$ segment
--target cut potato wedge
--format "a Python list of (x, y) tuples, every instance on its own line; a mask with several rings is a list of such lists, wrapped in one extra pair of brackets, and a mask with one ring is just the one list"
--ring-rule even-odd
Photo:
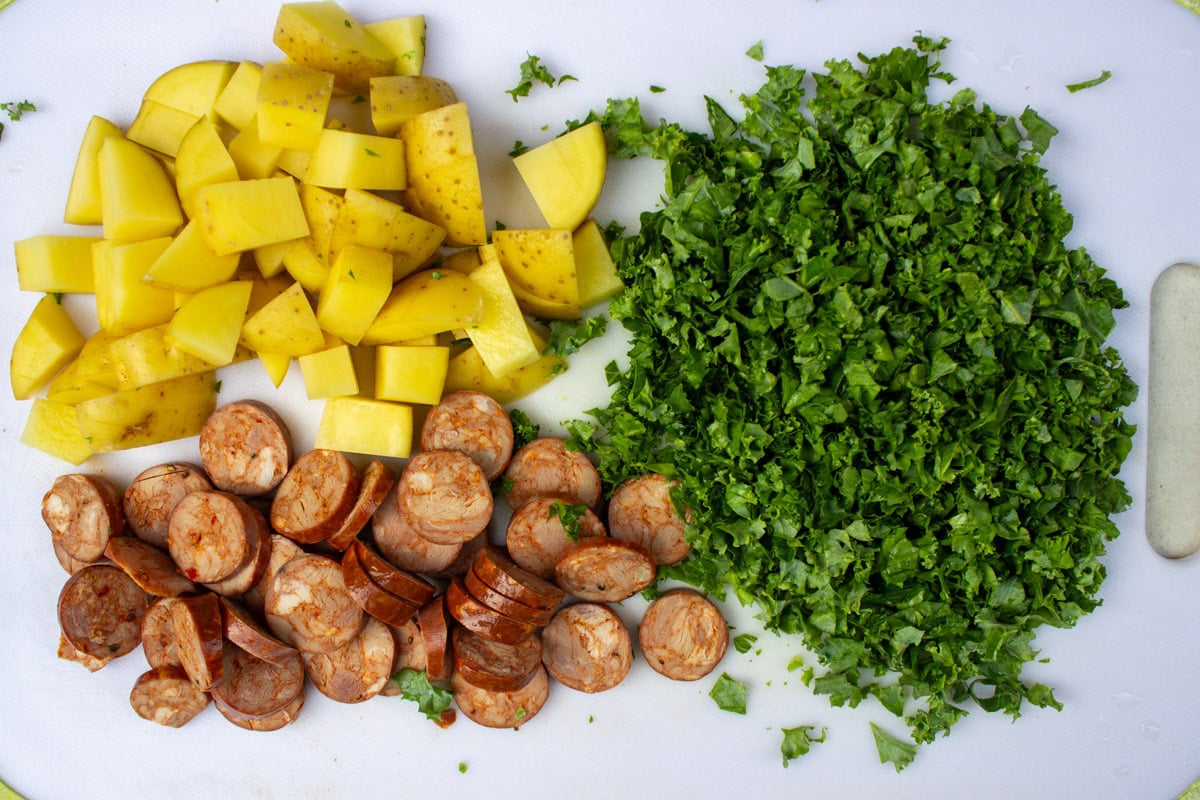
[(216, 380), (211, 372), (172, 379), (129, 390), (120, 391), (81, 402), (76, 406), (80, 432), (94, 453), (128, 449), (198, 435), (205, 421), (216, 407)]
[(574, 230), (587, 218), (599, 197), (604, 184), (607, 166), (607, 145), (599, 122), (593, 121), (514, 158), (514, 164), (550, 227)]
[(334, 74), (337, 88), (347, 92), (366, 91), (370, 78), (394, 73), (396, 57), (385, 45), (365, 30), (357, 20), (333, 0), (317, 2), (284, 3), (276, 20), (274, 43), (295, 63)]

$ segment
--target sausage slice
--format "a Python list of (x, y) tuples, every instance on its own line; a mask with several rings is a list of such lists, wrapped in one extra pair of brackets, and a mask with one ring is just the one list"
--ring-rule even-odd
[(457, 450), (463, 452), (479, 465), (489, 482), (501, 475), (511, 459), (514, 445), (514, 431), (510, 418), (502, 406), (489, 395), (477, 391), (463, 390), (444, 395), (439, 403), (428, 412), (421, 430), (420, 445), (422, 450)]
[[(419, 627), (415, 619), (410, 619), (403, 625), (389, 627), (393, 636), (395, 648), (390, 675), (396, 675), (401, 669), (410, 669), (422, 672), (427, 671), (427, 663), (423, 638)], [(389, 679), (379, 693), (384, 696), (396, 696), (402, 694), (398, 683)]]
[(445, 593), (447, 610), (450, 616), (464, 627), (481, 636), (502, 643), (514, 644), (537, 630), (535, 625), (508, 617), (498, 611), (483, 604), (466, 590), (461, 577), (455, 576), (451, 581)]
[(266, 568), (260, 580), (240, 598), (244, 604), (258, 612), (262, 612), (267, 587), (280, 567), (293, 557), (305, 552), (301, 547), (288, 538), (272, 532), (268, 538), (270, 551)]
[(75, 649), (91, 657), (102, 659), (116, 658), (133, 650), (141, 642), (141, 623), (147, 607), (147, 595), (126, 573), (116, 566), (105, 564), (93, 564), (69, 577), (59, 594), (57, 609), (62, 634)]
[(627, 541), (610, 537), (591, 537), (571, 543), (556, 562), (555, 571), (557, 582), (563, 590), (581, 599), (599, 602), (619, 602), (646, 588), (653, 582), (656, 572), (652, 556), (641, 546)]
[(550, 495), (560, 495), (574, 498), (594, 509), (601, 498), (601, 480), (596, 468), (584, 453), (566, 449), (564, 439), (556, 437), (542, 437), (529, 442), (516, 452), (504, 474), (508, 481), (506, 498), (514, 509), (535, 497)]
[(203, 584), (210, 590), (220, 595), (231, 597), (239, 597), (254, 587), (262, 578), (268, 568), (271, 556), (271, 547), (269, 530), (265, 519), (257, 509), (246, 504), (251, 516), (245, 528), (248, 553), (246, 558), (232, 574), (220, 581)]
[(209, 696), (193, 685), (187, 674), (181, 667), (168, 665), (151, 669), (139, 676), (130, 694), (130, 703), (135, 712), (144, 719), (168, 727), (179, 728), (199, 714), (209, 704)]
[(451, 567), (455, 562), (463, 548), (463, 543), (445, 545), (434, 543), (420, 534), (410, 522), (400, 506), (397, 494), (398, 482), (391, 490), (374, 514), (372, 520), (372, 527), (374, 543), (384, 558), (396, 566), (411, 572), (427, 574), (438, 573)]
[(475, 571), (468, 569), (462, 577), (463, 584), (469, 594), (477, 599), (483, 604), (505, 615), (521, 621), (540, 626), (546, 625), (553, 615), (553, 609), (543, 609), (521, 603), (498, 592), (479, 578)]
[(328, 557), (305, 553), (288, 560), (276, 573), (269, 586), (264, 601), (264, 610), (268, 628), (283, 640), (303, 652), (329, 652), (345, 645), (358, 634), (363, 622), (363, 611), (347, 591), (340, 563)]
[(465, 454), (454, 450), (431, 450), (416, 454), (408, 461), (397, 482), (397, 498), (401, 511), (419, 535), (439, 545), (460, 545), (473, 538), (487, 527), (493, 512), (493, 499), (489, 483), (480, 467)]
[(288, 427), (275, 411), (264, 404), (253, 399), (229, 403), (216, 409), (207, 419), (200, 432), (199, 448), (202, 464), (214, 486), (221, 490), (244, 496), (264, 495), (275, 489), (284, 478), (292, 459), (292, 439)]
[(351, 548), (344, 553), (341, 562), (343, 576), (347, 592), (362, 609), (372, 617), (390, 625), (402, 625), (414, 615), (419, 605), (388, 591), (371, 579), (360, 562), (356, 548)]
[(271, 524), (275, 531), (302, 544), (322, 542), (339, 529), (348, 516), (358, 498), (360, 483), (358, 472), (347, 456), (339, 451), (326, 449), (314, 449), (303, 454), (297, 459), (278, 486), (270, 511)]
[(371, 580), (385, 590), (416, 606), (424, 605), (432, 599), (435, 593), (434, 587), (425, 580), (392, 565), (363, 542), (356, 542), (352, 547), (356, 559)]
[(284, 708), (303, 692), (305, 674), (300, 654), (293, 650), (289, 657), (279, 662), (269, 662), (237, 647), (231, 647), (228, 662), (228, 676), (224, 683), (213, 690), (214, 699), (219, 699), (227, 709), (247, 718), (262, 718), (273, 714)]
[(561, 588), (539, 577), (517, 565), (502, 548), (491, 546), (483, 548), (471, 566), (471, 570), (479, 580), (497, 592), (524, 605), (542, 609), (554, 609), (564, 598), (565, 594)]
[(150, 603), (143, 617), (141, 628), (141, 642), (144, 656), (151, 667), (180, 666), (181, 664), (177, 649), (172, 607), (177, 599), (169, 597), (159, 597)]
[(543, 647), (541, 638), (535, 634), (527, 637), (514, 644), (505, 644), (484, 638), (462, 627), (456, 627), (452, 635), (454, 659), (454, 670), (475, 687), (496, 691), (513, 691), (529, 683), (542, 662)]
[(105, 551), (106, 557), (123, 570), (146, 592), (157, 597), (172, 597), (196, 591), (195, 584), (179, 573), (174, 562), (166, 552), (138, 538), (126, 536), (110, 538)]
[(380, 460), (372, 460), (363, 471), (358, 496), (350, 512), (340, 526), (326, 541), (335, 549), (344, 551), (356, 540), (359, 534), (388, 495), (396, 480), (395, 472)]
[(395, 643), (391, 630), (382, 622), (374, 618), (368, 618), (358, 635), (341, 648), (325, 653), (303, 653), (303, 660), (306, 674), (321, 693), (338, 702), (355, 703), (363, 702), (380, 693), (391, 676), (395, 652)]
[(691, 547), (685, 538), (685, 521), (675, 509), (669, 493), (677, 483), (656, 472), (625, 481), (614, 492), (608, 504), (608, 531), (610, 536), (634, 542), (649, 550), (657, 565), (671, 565), (679, 563), (689, 554)]
[(172, 620), (176, 638), (176, 650), (180, 663), (195, 686), (202, 691), (210, 691), (224, 680), (224, 649), (223, 626), (219, 601), (217, 595), (209, 593), (187, 597), (180, 598), (171, 606)]
[(220, 602), (223, 614), (224, 634), (227, 639), (253, 656), (277, 665), (290, 663), (292, 659), (297, 653), (296, 649), (277, 638), (243, 605), (227, 597), (221, 597)]
[(305, 700), (305, 692), (302, 691), (283, 707), (273, 713), (260, 717), (247, 717), (229, 706), (214, 693), (213, 698), (213, 705), (230, 723), (247, 730), (265, 732), (276, 731), (295, 721), (298, 717)]
[[(506, 531), (506, 547), (511, 558), (522, 567), (545, 579), (553, 579), (556, 561), (572, 540), (605, 535), (605, 528), (598, 516), (587, 506), (571, 498), (556, 496), (532, 498), (518, 507), (513, 513)], [(564, 518), (569, 522), (570, 532)]]
[(123, 509), (129, 529), (140, 539), (162, 549), (166, 549), (170, 515), (174, 508), (185, 495), (193, 491), (208, 491), (214, 488), (200, 466), (185, 462), (173, 462), (154, 466), (141, 471), (127, 487), (123, 499)]
[(56, 656), (61, 659), (81, 664), (91, 672), (96, 672), (104, 667), (114, 659), (107, 657), (97, 657), (89, 655), (78, 650), (60, 632), (59, 645)]
[(101, 559), (110, 538), (122, 534), (125, 529), (125, 520), (121, 507), (120, 494), (112, 483), (99, 476), (75, 473), (59, 476), (42, 499), (42, 516), (54, 542), (65, 554), (78, 561), (93, 563)]
[(452, 677), (451, 687), (456, 706), (473, 722), (491, 728), (518, 728), (525, 724), (541, 710), (549, 694), (549, 681), (545, 667), (538, 665), (530, 682), (517, 689), (507, 692), (484, 689), (473, 685), (456, 671)]
[(451, 642), (444, 593), (436, 597), (418, 611), (418, 625), (422, 642), (421, 648), (425, 656), (425, 670), (430, 680), (445, 680), (450, 676), (452, 659)]
[(221, 491), (189, 493), (177, 504), (169, 523), (168, 542), (169, 552), (180, 570), (191, 580), (203, 583), (214, 583), (229, 577), (243, 565), (251, 554), (250, 538), (256, 530), (258, 523), (251, 508), (240, 497)]
[(703, 677), (713, 670), (724, 656), (728, 646), (728, 624), (717, 607), (699, 593), (690, 589), (674, 589), (665, 593), (650, 604), (645, 613), (639, 629), (639, 645), (647, 661), (657, 672), (675, 680), (692, 681)]
[(604, 691), (618, 685), (629, 672), (632, 664), (632, 643), (630, 633), (618, 615), (605, 605), (585, 602), (567, 606), (559, 611), (542, 633), (543, 648), (542, 659), (551, 676), (570, 688), (589, 693)]

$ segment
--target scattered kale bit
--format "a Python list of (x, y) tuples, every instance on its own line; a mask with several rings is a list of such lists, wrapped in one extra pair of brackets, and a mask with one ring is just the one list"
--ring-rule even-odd
[(880, 763), (892, 763), (898, 773), (912, 762), (916, 753), (916, 745), (902, 741), (871, 721), (870, 726), (880, 758)]
[(458, 771), (464, 775), (468, 770), (468, 766), (466, 762), (459, 762), (458, 767)]
[(767, 65), (764, 86), (744, 97), (740, 119), (709, 99), (709, 134), (644, 121), (636, 100), (610, 101), (600, 118), (615, 157), (649, 156), (665, 162), (662, 208), (641, 215), (639, 233), (612, 242), (612, 255), (627, 288), (610, 303), (610, 312), (630, 333), (629, 366), (607, 368), (612, 402), (566, 424), (574, 446), (595, 451), (607, 485), (666, 464), (680, 480), (680, 502), (694, 512), (687, 531), (693, 557), (661, 572), (720, 596), (729, 585), (742, 603), (756, 603), (768, 630), (800, 635), (823, 669), (804, 668), (805, 682), (840, 706), (876, 697), (905, 718), (915, 743), (930, 743), (974, 707), (1019, 716), (1024, 705), (1059, 707), (1050, 688), (1021, 680), (1039, 626), (1070, 627), (1099, 605), (1106, 543), (1119, 534), (1111, 517), (1132, 502), (1118, 474), (1135, 430), (1122, 413), (1138, 392), (1115, 348), (1105, 345), (1125, 296), (1085, 250), (1065, 244), (1073, 220), (1039, 162), (1056, 129), (1030, 108), (1014, 118), (992, 110), (967, 88), (936, 104), (927, 97), (931, 81), (954, 81), (937, 60), (947, 41), (918, 36), (915, 47), (827, 63), (824, 73)]
[(783, 736), (781, 747), (783, 764), (786, 768), (791, 760), (796, 759), (809, 753), (813, 744), (824, 742), (827, 736), (827, 729), (823, 726), (819, 737), (814, 736), (809, 732), (815, 730), (816, 725), (803, 725), (793, 728), (782, 728)]
[(718, 678), (710, 691), (710, 696), (721, 710), (744, 715), (746, 711), (746, 685), (723, 672)]
[(649, 91), (652, 93), (662, 93), (666, 91), (665, 87), (658, 85), (653, 84), (649, 86)]
[(748, 49), (745, 53), (745, 55), (756, 61), (763, 62), (764, 54), (763, 42), (759, 40)]
[(571, 541), (577, 541), (579, 537), (579, 522), (589, 510), (585, 504), (568, 504), (556, 499), (547, 512), (547, 518), (557, 517), (562, 525), (566, 538)]
[(535, 80), (551, 87), (557, 86), (566, 81), (573, 81), (577, 80), (573, 75), (565, 74), (557, 78), (541, 63), (540, 57), (527, 53), (527, 58), (520, 66), (520, 80), (515, 87), (505, 91), (512, 96), (514, 102), (518, 102), (519, 98), (528, 96)]
[[(4, 10), (15, 2), (15, 0), (0, 0), (0, 11)], [(2, 130), (2, 126), (0, 126), (0, 130)]]
[(550, 334), (543, 355), (556, 355), (564, 358), (576, 352), (590, 340), (603, 336), (607, 329), (607, 317), (599, 315), (578, 321), (556, 320), (550, 322)]
[(528, 151), (530, 148), (520, 140), (516, 140), (512, 149), (508, 153), (509, 156), (514, 158)]
[(1073, 93), (1102, 84), (1112, 77), (1111, 71), (1106, 69), (1101, 72), (1100, 75), (1094, 78), (1080, 82), (1066, 85), (1066, 89), (1071, 93)]
[(430, 720), (441, 724), (443, 718), (443, 712), (450, 708), (453, 696), (449, 690), (430, 682), (425, 672), (406, 668), (396, 673), (392, 678), (399, 686), (403, 698), (417, 703), (420, 710)]
[(540, 425), (531, 421), (527, 414), (519, 408), (514, 408), (508, 413), (514, 430), (514, 443), (513, 447), (514, 453), (526, 444), (540, 436)]
[(733, 644), (736, 651), (743, 654), (747, 653), (753, 646), (757, 640), (757, 636), (750, 634), (741, 634), (733, 638)]
[[(11, 121), (17, 121), (21, 119), (25, 112), (37, 111), (36, 106), (28, 100), (20, 101), (0, 102), (0, 110), (6, 113)], [(4, 124), (0, 122), (0, 136), (3, 136)], [(0, 6), (1, 11), (4, 6)]]

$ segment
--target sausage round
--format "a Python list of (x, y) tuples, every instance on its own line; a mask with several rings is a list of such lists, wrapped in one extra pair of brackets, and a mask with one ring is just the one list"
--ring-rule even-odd
[(400, 625), (411, 618), (420, 605), (387, 590), (371, 579), (360, 562), (357, 548), (351, 548), (343, 554), (341, 564), (346, 590), (358, 605), (370, 616), (391, 625)]
[(144, 655), (150, 667), (177, 666), (181, 665), (177, 649), (172, 609), (177, 598), (159, 597), (149, 604), (142, 621), (140, 637)]
[(93, 563), (101, 559), (110, 538), (123, 533), (125, 529), (125, 520), (121, 507), (120, 494), (112, 483), (99, 476), (76, 473), (58, 476), (42, 500), (42, 517), (50, 532), (53, 541), (71, 558), (82, 562)]
[(166, 552), (138, 538), (125, 536), (111, 538), (105, 550), (106, 557), (123, 570), (146, 592), (157, 597), (172, 597), (196, 591), (195, 584), (179, 573), (174, 562)]
[(506, 644), (487, 639), (462, 627), (456, 627), (452, 635), (454, 662), (454, 670), (475, 687), (496, 691), (513, 691), (522, 687), (532, 680), (535, 672), (542, 662), (543, 648), (541, 638), (535, 634), (527, 637), (513, 644)]
[(605, 691), (619, 684), (629, 672), (632, 664), (632, 640), (628, 630), (618, 615), (605, 605), (585, 602), (568, 606), (560, 610), (542, 632), (542, 659), (551, 676), (570, 688), (589, 693)]
[(56, 558), (68, 575), (72, 575), (90, 564), (96, 562), (85, 562), (74, 558), (67, 554), (60, 543), (52, 540), (52, 546)]
[(444, 545), (460, 545), (473, 538), (487, 527), (493, 512), (493, 499), (489, 483), (478, 465), (462, 452), (451, 450), (432, 450), (415, 454), (405, 466), (397, 482), (397, 498), (401, 511), (418, 534), (432, 542)]
[[(390, 675), (396, 675), (401, 669), (409, 669), (426, 673), (427, 663), (423, 638), (419, 627), (414, 618), (399, 626), (389, 626), (394, 640), (395, 649)], [(396, 681), (388, 680), (379, 693), (384, 696), (396, 696), (402, 693), (400, 686)]]
[(517, 565), (502, 548), (489, 546), (482, 549), (470, 568), (478, 579), (497, 592), (526, 606), (544, 609), (553, 609), (564, 599), (563, 590)]
[(81, 570), (67, 580), (60, 592), (57, 608), (62, 634), (75, 649), (86, 655), (102, 659), (116, 658), (133, 650), (141, 642), (141, 623), (147, 607), (147, 595), (121, 568), (106, 564), (93, 564)]
[(200, 432), (199, 449), (202, 464), (214, 486), (237, 495), (253, 496), (266, 494), (277, 487), (287, 473), (292, 457), (292, 441), (289, 429), (276, 412), (261, 402), (250, 400), (231, 402), (218, 408), (207, 418)]
[(296, 650), (276, 637), (241, 604), (227, 597), (220, 597), (222, 612), (224, 635), (228, 640), (253, 656), (275, 664), (287, 664), (297, 654)]
[(326, 653), (303, 653), (303, 660), (306, 674), (321, 693), (338, 702), (349, 703), (362, 702), (380, 693), (390, 678), (395, 652), (395, 642), (391, 631), (383, 622), (369, 617), (358, 635), (341, 648)]
[(77, 650), (60, 632), (59, 645), (56, 656), (61, 659), (81, 664), (91, 672), (96, 672), (104, 667), (114, 659), (107, 657), (95, 657)]
[(268, 568), (271, 556), (271, 549), (269, 529), (265, 519), (257, 509), (247, 504), (250, 519), (245, 528), (248, 554), (244, 561), (227, 577), (219, 581), (203, 584), (210, 590), (220, 595), (232, 597), (239, 597), (254, 587), (262, 578)]
[(299, 694), (303, 692), (305, 673), (300, 654), (293, 650), (289, 657), (279, 662), (270, 662), (237, 647), (231, 647), (227, 666), (228, 676), (222, 685), (213, 689), (214, 699), (218, 698), (228, 709), (248, 718), (264, 718), (284, 708)]
[(178, 503), (186, 494), (195, 491), (207, 491), (213, 488), (202, 468), (194, 464), (183, 462), (176, 462), (157, 465), (146, 469), (139, 473), (126, 488), (123, 499), (123, 509), (128, 527), (138, 538), (166, 550), (170, 515)]
[(455, 703), (465, 716), (478, 724), (493, 728), (518, 728), (525, 724), (541, 710), (549, 694), (549, 681), (545, 667), (538, 665), (531, 680), (523, 686), (510, 692), (493, 691), (474, 686), (459, 673), (455, 672), (452, 677), (451, 687)]
[(270, 510), (271, 524), (275, 531), (302, 544), (310, 544), (324, 541), (338, 529), (349, 515), (358, 497), (360, 480), (357, 470), (347, 457), (339, 451), (326, 449), (313, 449), (298, 457), (277, 488)]
[(268, 539), (270, 552), (264, 573), (258, 582), (242, 596), (241, 600), (249, 607), (260, 613), (263, 609), (263, 602), (267, 588), (279, 568), (290, 559), (305, 552), (302, 548), (291, 540), (276, 533), (271, 533)]
[[(588, 507), (570, 498), (545, 496), (531, 499), (518, 507), (513, 513), (506, 531), (506, 547), (511, 558), (519, 565), (542, 578), (553, 579), (556, 561), (572, 540), (605, 535), (605, 528), (598, 516)], [(562, 515), (575, 515), (573, 537), (569, 537)]]
[(428, 412), (421, 430), (420, 443), (422, 450), (457, 450), (463, 452), (479, 465), (489, 482), (501, 475), (511, 459), (514, 443), (514, 430), (508, 414), (500, 404), (490, 396), (479, 391), (463, 390), (444, 395), (439, 403)]
[(658, 672), (674, 680), (693, 681), (703, 677), (713, 670), (724, 656), (728, 646), (728, 626), (723, 616), (716, 606), (696, 591), (689, 589), (674, 589), (665, 593), (650, 604), (643, 617), (638, 636), (639, 644), (647, 663)]
[(530, 606), (512, 599), (498, 592), (479, 578), (475, 571), (469, 569), (462, 576), (463, 584), (469, 594), (480, 601), (484, 605), (497, 611), (506, 616), (525, 622), (540, 626), (546, 625), (553, 615), (553, 609), (544, 609)]
[(396, 479), (394, 471), (380, 460), (372, 460), (363, 472), (358, 496), (350, 512), (340, 526), (326, 541), (335, 549), (344, 551), (356, 540), (359, 534), (388, 495)]
[(645, 588), (653, 582), (656, 572), (653, 558), (643, 547), (627, 541), (610, 537), (591, 537), (571, 543), (556, 562), (555, 573), (558, 585), (568, 593), (581, 599), (599, 602), (620, 602)]
[(135, 712), (144, 719), (168, 727), (179, 728), (199, 714), (209, 704), (209, 696), (193, 685), (185, 671), (179, 666), (164, 666), (151, 669), (138, 677), (130, 694), (130, 703)]
[(210, 691), (224, 680), (224, 649), (223, 626), (219, 601), (217, 595), (210, 593), (180, 598), (171, 606), (173, 627), (176, 639), (176, 650), (180, 663), (194, 685), (202, 691)]
[(295, 721), (298, 717), (305, 700), (305, 692), (301, 691), (291, 701), (277, 711), (262, 717), (248, 717), (231, 708), (217, 696), (213, 694), (213, 705), (230, 723), (247, 730), (265, 732), (276, 731)]
[(275, 635), (302, 652), (329, 652), (345, 645), (357, 635), (363, 623), (363, 611), (347, 591), (340, 563), (324, 556), (304, 553), (288, 560), (275, 574), (268, 588), (264, 601), (264, 610), (268, 626)]
[(656, 472), (622, 482), (614, 492), (608, 504), (608, 531), (610, 536), (634, 542), (649, 550), (657, 565), (671, 565), (680, 563), (692, 549), (685, 537), (685, 521), (676, 511), (669, 493), (677, 483)]
[(565, 440), (555, 437), (542, 437), (529, 442), (515, 453), (504, 474), (508, 480), (506, 498), (514, 509), (535, 497), (550, 495), (559, 495), (574, 498), (595, 510), (601, 496), (601, 480), (596, 468), (584, 453), (566, 449)]
[(433, 574), (447, 569), (454, 564), (463, 547), (462, 543), (446, 545), (434, 543), (420, 534), (411, 524), (399, 504), (397, 493), (398, 483), (391, 490), (374, 514), (372, 520), (372, 528), (374, 543), (382, 555), (391, 563), (410, 572)]
[(417, 620), (422, 643), (421, 648), (425, 658), (425, 669), (430, 680), (443, 680), (449, 677), (452, 659), (451, 642), (444, 593), (436, 597), (418, 611)]
[(191, 580), (203, 583), (214, 583), (230, 576), (242, 566), (251, 554), (250, 540), (257, 528), (258, 522), (252, 510), (245, 501), (234, 495), (219, 490), (188, 493), (176, 506), (169, 525), (168, 542), (169, 551), (179, 569)]
[(416, 606), (424, 605), (432, 599), (435, 593), (434, 587), (422, 578), (411, 574), (392, 565), (363, 542), (356, 542), (347, 552), (353, 550), (355, 559), (369, 578), (382, 589)]
[(536, 631), (535, 625), (508, 617), (498, 611), (483, 604), (466, 590), (461, 577), (455, 576), (451, 581), (445, 593), (447, 611), (459, 624), (485, 638), (504, 643), (513, 644)]

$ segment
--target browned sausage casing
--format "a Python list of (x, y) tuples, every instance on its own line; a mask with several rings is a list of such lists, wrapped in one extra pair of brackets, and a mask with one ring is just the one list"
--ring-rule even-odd
[(176, 638), (176, 651), (182, 666), (193, 683), (202, 691), (210, 691), (224, 680), (224, 648), (223, 625), (218, 595), (208, 593), (187, 597), (177, 598), (171, 607), (173, 624)]
[(363, 623), (363, 611), (347, 591), (340, 563), (325, 556), (305, 553), (288, 560), (275, 574), (268, 588), (264, 602), (264, 611), (269, 628), (278, 637), (300, 650), (308, 652), (329, 652), (343, 646), (357, 635)]
[(303, 653), (303, 659), (306, 673), (320, 692), (334, 700), (345, 703), (360, 703), (380, 693), (390, 678), (395, 652), (395, 642), (391, 631), (383, 622), (369, 617), (358, 635), (344, 646), (334, 651), (323, 653)]
[(223, 613), (224, 633), (227, 639), (252, 655), (256, 657), (277, 665), (290, 663), (297, 650), (274, 636), (245, 606), (227, 597), (221, 597), (220, 601)]
[(351, 548), (343, 554), (341, 564), (346, 590), (359, 606), (372, 617), (390, 625), (401, 625), (415, 614), (419, 605), (390, 592), (371, 579), (360, 563), (357, 548)]
[(381, 554), (391, 563), (410, 572), (429, 574), (439, 573), (453, 565), (463, 548), (463, 543), (447, 545), (437, 544), (424, 537), (411, 525), (399, 504), (396, 483), (373, 515), (372, 528), (374, 542)]
[(527, 637), (514, 644), (505, 644), (486, 639), (462, 627), (456, 627), (452, 635), (454, 659), (454, 670), (470, 683), (477, 687), (494, 691), (513, 691), (529, 683), (542, 662), (542, 639), (536, 634)]
[(490, 546), (483, 549), (472, 564), (471, 570), (479, 580), (497, 592), (526, 606), (544, 609), (554, 609), (565, 597), (563, 590), (550, 582), (542, 579), (517, 565), (502, 548)]
[(195, 584), (179, 573), (174, 562), (166, 552), (138, 538), (122, 536), (111, 538), (104, 553), (112, 562), (123, 570), (146, 592), (157, 597), (172, 597), (196, 591)]
[(656, 572), (652, 556), (641, 546), (628, 541), (606, 537), (592, 537), (571, 543), (556, 562), (555, 573), (558, 584), (565, 591), (581, 599), (599, 602), (619, 602), (646, 588), (653, 582)]
[(601, 604), (586, 602), (568, 606), (560, 610), (543, 631), (543, 661), (551, 676), (570, 688), (589, 693), (605, 691), (619, 684), (629, 672), (632, 664), (632, 641), (628, 630), (618, 615), (611, 609)]
[(394, 566), (363, 542), (356, 542), (352, 548), (358, 562), (371, 580), (385, 590), (416, 606), (423, 605), (433, 598), (436, 588), (420, 577)]
[(549, 681), (545, 667), (538, 665), (530, 682), (512, 692), (498, 692), (474, 686), (459, 673), (454, 673), (451, 686), (455, 702), (464, 715), (478, 724), (493, 728), (519, 728), (535, 716), (544, 705), (549, 693)]
[(194, 464), (183, 462), (156, 465), (139, 473), (127, 487), (123, 499), (123, 508), (128, 527), (139, 539), (166, 550), (169, 521), (172, 511), (182, 497), (193, 491), (207, 491), (213, 488), (202, 468)]
[(513, 644), (533, 633), (536, 629), (535, 625), (508, 617), (496, 610), (484, 605), (466, 590), (461, 577), (456, 576), (451, 581), (445, 593), (447, 610), (450, 616), (464, 627), (485, 638), (504, 643)]
[(200, 432), (199, 447), (202, 464), (214, 486), (221, 490), (244, 496), (263, 495), (275, 489), (284, 478), (292, 459), (292, 441), (289, 429), (276, 412), (261, 402), (243, 399), (217, 408), (207, 419)]
[(685, 538), (685, 521), (676, 511), (669, 493), (676, 484), (657, 472), (622, 482), (613, 494), (608, 505), (609, 536), (634, 542), (646, 548), (653, 556), (657, 565), (673, 565), (683, 560), (692, 548)]
[(150, 667), (177, 666), (181, 664), (178, 654), (172, 612), (172, 607), (177, 599), (168, 597), (159, 597), (150, 603), (143, 617), (141, 629), (141, 642), (144, 655)]
[(203, 583), (214, 583), (229, 577), (243, 565), (251, 554), (250, 538), (258, 528), (258, 518), (248, 504), (239, 497), (225, 492), (191, 492), (178, 503), (172, 515), (168, 535), (168, 549), (180, 571), (191, 580)]
[(267, 587), (280, 567), (293, 557), (305, 552), (302, 548), (291, 540), (276, 533), (271, 533), (268, 540), (270, 552), (266, 568), (262, 577), (250, 590), (243, 594), (241, 599), (244, 604), (257, 612), (262, 612)]
[(344, 551), (353, 543), (392, 489), (396, 479), (394, 471), (380, 460), (372, 460), (363, 472), (358, 496), (352, 508), (339, 528), (326, 540), (331, 547)]
[(248, 717), (231, 708), (217, 696), (213, 695), (213, 704), (226, 720), (241, 728), (252, 731), (267, 732), (279, 730), (297, 719), (305, 701), (305, 692), (301, 691), (288, 704), (277, 711), (262, 717)]
[(522, 567), (545, 579), (553, 579), (556, 561), (572, 540), (563, 523), (561, 514), (574, 512), (580, 507), (583, 511), (576, 521), (575, 539), (606, 535), (604, 525), (593, 511), (573, 498), (545, 496), (531, 499), (519, 506), (513, 513), (506, 531), (506, 547), (511, 558)]
[(58, 615), (62, 634), (75, 649), (86, 655), (101, 659), (112, 659), (128, 653), (141, 642), (141, 623), (147, 607), (146, 593), (121, 568), (105, 564), (95, 564), (87, 567), (68, 578), (61, 591), (58, 600)]
[(514, 431), (508, 414), (498, 402), (488, 395), (477, 391), (465, 390), (446, 394), (436, 406), (428, 412), (421, 430), (420, 444), (422, 450), (461, 450), (480, 466), (489, 482), (501, 475), (511, 459), (514, 443)]
[(110, 538), (123, 533), (125, 529), (125, 520), (121, 507), (120, 494), (112, 483), (102, 477), (77, 473), (59, 476), (42, 499), (42, 516), (54, 542), (65, 554), (78, 561), (92, 563), (101, 559)]
[(462, 545), (486, 528), (493, 512), (493, 499), (489, 483), (478, 465), (462, 452), (451, 450), (433, 450), (419, 453), (410, 458), (397, 481), (397, 498), (401, 512), (419, 535), (438, 545)]
[(504, 474), (510, 482), (506, 495), (508, 502), (514, 509), (535, 497), (553, 495), (572, 497), (595, 510), (601, 496), (601, 480), (596, 468), (584, 453), (566, 449), (564, 439), (554, 437), (542, 437), (529, 442), (516, 452)]
[(245, 528), (248, 553), (245, 559), (233, 573), (220, 581), (203, 584), (210, 590), (220, 595), (231, 597), (239, 597), (254, 587), (262, 578), (268, 568), (271, 556), (271, 541), (266, 520), (256, 508), (247, 505), (251, 517)]
[(194, 686), (187, 674), (181, 667), (168, 665), (151, 669), (138, 677), (130, 695), (130, 703), (135, 712), (144, 719), (164, 726), (177, 728), (181, 727), (200, 713), (208, 705), (209, 695)]
[(213, 690), (214, 699), (218, 698), (226, 708), (246, 718), (262, 718), (273, 714), (284, 708), (303, 692), (305, 672), (299, 653), (293, 650), (289, 657), (279, 662), (269, 662), (237, 647), (231, 647), (227, 665), (228, 675), (223, 684)]
[(484, 605), (512, 618), (539, 626), (547, 625), (553, 614), (553, 609), (543, 609), (521, 603), (498, 592), (480, 579), (473, 569), (468, 569), (462, 577), (464, 588)]
[(639, 629), (639, 645), (648, 664), (659, 673), (675, 680), (692, 681), (703, 677), (713, 670), (724, 656), (728, 646), (728, 624), (716, 606), (696, 591), (689, 589), (674, 589), (663, 594), (648, 606)]
[(311, 544), (323, 541), (336, 532), (348, 516), (358, 498), (360, 483), (358, 472), (347, 456), (337, 450), (313, 449), (298, 457), (277, 488), (270, 512), (271, 524), (275, 531), (302, 544)]
[(422, 650), (425, 655), (425, 669), (430, 680), (444, 680), (450, 676), (452, 658), (450, 633), (446, 614), (445, 595), (441, 593), (418, 611), (418, 624), (422, 642)]

